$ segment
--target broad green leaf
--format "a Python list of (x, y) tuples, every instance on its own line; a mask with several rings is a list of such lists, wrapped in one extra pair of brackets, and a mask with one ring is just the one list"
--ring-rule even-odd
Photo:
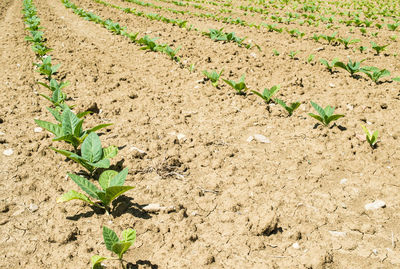
[(396, 77), (391, 79), (394, 81), (399, 82), (400, 82), (400, 77)]
[(114, 231), (105, 226), (103, 226), (103, 236), (106, 247), (108, 250), (113, 251), (113, 249), (112, 248), (115, 243), (119, 242), (119, 238), (118, 237)]
[(114, 186), (122, 186), (125, 182), (125, 180), (128, 174), (128, 168), (125, 168), (115, 176), (113, 177), (109, 183), (109, 187)]
[(114, 125), (111, 123), (107, 124), (101, 124), (94, 127), (88, 130), (87, 132), (90, 133), (94, 132), (98, 130), (106, 127), (109, 126)]
[(104, 197), (103, 195), (99, 195), (99, 198), (102, 196), (103, 199), (99, 199), (104, 203), (103, 204), (107, 206), (115, 199), (119, 196), (128, 191), (134, 188), (133, 186), (112, 186), (108, 188), (107, 188), (105, 192)]
[(325, 110), (317, 104), (311, 101), (310, 104), (311, 102), (311, 104), (321, 117), (322, 119), (325, 118), (326, 114), (325, 115)]
[(110, 160), (108, 159), (103, 159), (98, 162), (95, 163), (89, 162), (86, 163), (94, 167), (99, 168), (109, 168), (110, 164)]
[(312, 113), (309, 113), (308, 115), (314, 118), (324, 124), (325, 124), (322, 118), (319, 116)]
[(333, 65), (336, 67), (338, 67), (346, 70), (347, 71), (348, 71), (348, 67), (342, 62), (337, 62)]
[(130, 242), (134, 243), (136, 239), (136, 231), (132, 229), (127, 229), (122, 232), (122, 240), (120, 241), (126, 242)]
[(60, 125), (45, 121), (34, 119), (35, 123), (41, 127), (52, 133), (56, 136), (62, 136), (63, 134), (62, 128)]
[(328, 107), (325, 107), (324, 112), (325, 112), (325, 116), (329, 118), (333, 113), (335, 109), (335, 108), (330, 106), (326, 106)]
[(329, 124), (329, 123), (338, 119), (342, 117), (344, 117), (344, 115), (335, 114), (337, 115), (333, 115), (327, 118), (326, 123)]
[(108, 146), (110, 147), (103, 148), (103, 158), (111, 159), (111, 158), (115, 157), (118, 153), (118, 148), (115, 146)]
[(70, 134), (66, 135), (54, 138), (53, 141), (65, 141), (71, 143), (76, 149), (79, 146), (80, 142), (77, 137), (76, 138), (73, 134)]
[(90, 111), (83, 111), (85, 112), (78, 113), (77, 116), (79, 118), (85, 117), (87, 115), (93, 113)]
[(75, 127), (74, 132), (74, 136), (76, 137), (80, 137), (82, 134), (82, 127), (84, 119), (83, 121), (83, 119), (78, 122), (78, 123)]
[(65, 193), (60, 197), (57, 199), (57, 203), (64, 202), (76, 199), (81, 200), (90, 204), (94, 204), (87, 196), (81, 193), (79, 193), (73, 190), (68, 191), (70, 192)]
[(101, 266), (101, 262), (108, 259), (108, 258), (97, 255), (95, 255), (91, 257), (92, 267), (92, 269), (102, 269), (103, 267)]
[(100, 199), (99, 198), (96, 193), (100, 190), (95, 186), (95, 185), (85, 178), (82, 177), (75, 174), (68, 173), (68, 176), (84, 191), (89, 195), (94, 198), (96, 199)]
[(55, 109), (48, 107), (47, 108), (47, 109), (53, 116), (57, 121), (61, 123), (62, 120), (60, 112)]
[(67, 109), (63, 111), (62, 116), (62, 128), (64, 135), (71, 134), (73, 134), (76, 126), (79, 122), (79, 118), (69, 109)]
[(133, 242), (115, 242), (112, 247), (112, 251), (117, 254), (120, 259), (121, 259), (124, 253), (131, 247), (132, 243)]
[(103, 150), (101, 144), (100, 138), (99, 137), (96, 133), (92, 132), (86, 138), (82, 144), (81, 151), (82, 157), (88, 161), (88, 162), (95, 163), (102, 159), (103, 154)]
[(99, 178), (99, 183), (103, 190), (104, 190), (110, 186), (110, 183), (111, 179), (117, 175), (118, 175), (118, 172), (113, 170), (107, 170), (103, 172), (102, 173)]

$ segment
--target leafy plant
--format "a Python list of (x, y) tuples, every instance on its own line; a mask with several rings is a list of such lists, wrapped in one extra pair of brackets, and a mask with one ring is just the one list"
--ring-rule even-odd
[(317, 104), (311, 101), (311, 104), (318, 113), (320, 115), (312, 114), (314, 113), (309, 113), (309, 115), (322, 123), (326, 126), (328, 126), (331, 122), (336, 120), (342, 117), (344, 117), (344, 115), (337, 114), (333, 114), (335, 109), (335, 108), (330, 106), (326, 106), (324, 109)]
[(321, 35), (321, 38), (326, 40), (327, 42), (328, 40), (328, 44), (331, 44), (331, 42), (335, 41), (337, 33), (337, 32), (332, 33), (334, 34), (328, 35)]
[(295, 110), (299, 107), (301, 103), (300, 102), (296, 102), (292, 103), (288, 106), (284, 101), (277, 98), (273, 101), (278, 104), (282, 106), (289, 114), (289, 116), (291, 116)]
[(345, 49), (348, 49), (350, 44), (352, 44), (360, 42), (360, 40), (358, 39), (350, 39), (350, 37), (346, 38), (338, 38), (337, 41), (345, 46)]
[(181, 48), (182, 47), (179, 47), (176, 49), (175, 50), (168, 46), (167, 45), (164, 51), (168, 56), (170, 56), (171, 59), (176, 61), (179, 62), (180, 60), (178, 56), (176, 56), (176, 55)]
[(361, 53), (362, 53), (368, 49), (366, 46), (360, 46), (359, 49)]
[(375, 50), (377, 55), (381, 54), (379, 53), (385, 50), (388, 45), (389, 47), (389, 44), (380, 46), (376, 44), (376, 43), (372, 41), (373, 42), (370, 42), (372, 46), (373, 47), (371, 48)]
[(144, 46), (139, 49), (144, 50), (148, 50), (155, 51), (159, 51), (160, 47), (155, 41), (159, 38), (154, 38), (152, 39), (148, 36), (146, 35), (139, 40), (138, 39), (138, 44), (143, 44)]
[(218, 87), (218, 83), (219, 79), (222, 74), (224, 70), (223, 68), (219, 73), (213, 70), (210, 72), (209, 72), (206, 70), (203, 71), (203, 73), (211, 82), (214, 87)]
[(295, 57), (298, 53), (298, 51), (290, 51), (289, 54), (289, 56), (291, 59), (295, 59)]
[(321, 58), (323, 59), (320, 59), (321, 64), (322, 64), (328, 69), (330, 73), (333, 73), (333, 69), (335, 66), (336, 62), (338, 62), (338, 59), (336, 58), (334, 58), (331, 62), (330, 64), (326, 59)]
[(110, 146), (103, 149), (101, 143), (99, 136), (95, 132), (91, 132), (84, 140), (81, 147), (81, 156), (76, 153), (65, 150), (62, 150), (50, 147), (55, 151), (78, 163), (88, 170), (91, 174), (98, 168), (110, 168), (110, 159), (116, 156), (118, 152), (118, 148), (114, 146)]
[(31, 46), (32, 49), (35, 53), (37, 55), (40, 57), (42, 57), (48, 53), (48, 52), (52, 51), (52, 49), (47, 47), (41, 43), (37, 43)]
[(366, 139), (369, 144), (372, 148), (375, 148), (376, 146), (378, 134), (378, 130), (375, 131), (371, 134), (367, 128), (363, 125), (361, 125), (365, 134), (366, 134)]
[(364, 73), (373, 81), (378, 84), (378, 80), (383, 77), (388, 76), (390, 76), (390, 71), (389, 71), (385, 69), (380, 70), (379, 68), (375, 67), (364, 67), (360, 70)]
[(223, 79), (226, 83), (234, 89), (236, 90), (239, 95), (245, 95), (245, 91), (247, 90), (247, 87), (244, 80), (245, 80), (245, 75), (242, 75), (242, 76), (238, 82), (233, 81), (231, 80), (227, 80)]
[(38, 69), (37, 71), (42, 74), (47, 76), (48, 80), (51, 80), (53, 74), (54, 75), (56, 73), (60, 66), (60, 64), (54, 65), (52, 65), (51, 60), (51, 56), (47, 56), (42, 58), (42, 63), (34, 63), (34, 65), (38, 67)]
[[(101, 189), (98, 188), (92, 183), (87, 179), (81, 176), (74, 174), (68, 173), (68, 175), (88, 196), (73, 190), (63, 194), (62, 196), (57, 199), (57, 203), (70, 201), (73, 200), (80, 200), (85, 202), (91, 205), (104, 209), (110, 214), (110, 206), (111, 202), (124, 193), (134, 188), (133, 186), (122, 186), (125, 182), (128, 173), (128, 169), (126, 168), (118, 173), (117, 171), (111, 170), (107, 170), (102, 173), (99, 178), (99, 182)], [(91, 200), (95, 199), (95, 201)]]
[(263, 92), (263, 93), (253, 90), (251, 91), (255, 94), (261, 98), (267, 103), (270, 103), (272, 97), (275, 93), (279, 91), (280, 87), (280, 85), (276, 85), (270, 88), (271, 89), (265, 88)]
[(345, 63), (339, 61), (335, 63), (335, 67), (338, 67), (343, 69), (349, 72), (352, 77), (354, 77), (354, 73), (355, 74), (362, 71), (361, 64), (366, 59), (359, 61), (361, 62), (352, 62), (350, 58), (347, 64), (343, 64)]
[[(125, 268), (122, 258), (124, 253), (133, 245), (136, 239), (136, 231), (132, 229), (127, 229), (122, 232), (122, 240), (119, 239), (115, 232), (111, 229), (103, 225), (103, 237), (107, 250), (111, 251), (116, 254), (117, 254), (123, 268)], [(99, 269), (103, 268), (101, 264), (104, 261), (111, 258), (104, 257), (97, 255), (91, 256), (92, 269)]]
[(392, 78), (392, 81), (400, 82), (400, 77), (394, 77), (396, 78)]
[(274, 56), (279, 56), (280, 54), (275, 48), (273, 51)]
[(391, 24), (387, 24), (388, 29), (392, 31), (396, 31), (396, 30), (400, 25), (400, 23), (395, 23)]
[(310, 54), (307, 59), (307, 62), (310, 63), (314, 61), (315, 55), (314, 54)]

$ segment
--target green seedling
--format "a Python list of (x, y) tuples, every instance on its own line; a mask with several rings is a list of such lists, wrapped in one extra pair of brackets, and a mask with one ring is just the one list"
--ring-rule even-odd
[(61, 150), (51, 147), (55, 151), (78, 163), (88, 170), (91, 174), (98, 168), (110, 168), (110, 159), (116, 156), (118, 152), (118, 148), (114, 146), (110, 146), (103, 149), (101, 143), (99, 136), (95, 132), (91, 132), (91, 133), (87, 135), (82, 144), (81, 149), (81, 156), (76, 153), (65, 150)]
[(360, 33), (361, 31), (362, 35), (365, 35), (367, 32), (368, 31), (364, 28), (360, 28)]
[(52, 133), (56, 136), (52, 141), (64, 141), (72, 145), (76, 151), (80, 144), (82, 144), (88, 135), (102, 128), (112, 125), (113, 124), (101, 124), (94, 127), (88, 130), (83, 130), (82, 125), (84, 120), (80, 119), (88, 113), (86, 112), (81, 113), (77, 115), (72, 112), (68, 106), (63, 106), (61, 115), (55, 111), (51, 113), (59, 123), (57, 124), (45, 121), (35, 119), (35, 123), (41, 127)]
[[(120, 240), (114, 231), (110, 229), (103, 225), (103, 237), (107, 250), (108, 250), (118, 255), (119, 260), (123, 269), (125, 269), (122, 258), (124, 253), (133, 245), (136, 239), (136, 231), (132, 229), (127, 229), (122, 232), (122, 240)], [(104, 257), (97, 255), (91, 256), (92, 269), (101, 269), (104, 267), (100, 264), (105, 260), (109, 260), (111, 258)]]
[(321, 122), (324, 126), (328, 126), (331, 122), (336, 120), (342, 117), (344, 117), (344, 115), (337, 114), (333, 115), (335, 108), (330, 106), (326, 106), (325, 109), (324, 109), (317, 104), (311, 101), (311, 104), (318, 113), (320, 115), (312, 114), (314, 113), (309, 113), (309, 117), (310, 116)]
[(298, 30), (298, 29), (294, 29), (292, 30), (288, 30), (288, 33), (293, 37), (299, 38), (303, 38), (305, 34), (305, 33)]
[(295, 59), (295, 57), (298, 53), (298, 51), (290, 51), (289, 54), (289, 56), (291, 59)]
[(99, 182), (101, 189), (97, 188), (94, 184), (87, 179), (81, 176), (74, 174), (68, 173), (68, 175), (88, 196), (73, 190), (67, 192), (57, 199), (57, 203), (65, 202), (73, 200), (80, 200), (85, 202), (91, 205), (104, 209), (109, 213), (111, 212), (110, 206), (111, 202), (117, 198), (124, 193), (134, 188), (133, 186), (123, 186), (125, 182), (126, 177), (128, 174), (128, 168), (126, 168), (118, 173), (117, 171), (111, 170), (107, 170), (102, 173), (99, 178)]
[(350, 37), (346, 38), (338, 38), (337, 41), (342, 44), (344, 45), (345, 49), (348, 49), (350, 44), (352, 44), (360, 42), (360, 40), (358, 39), (350, 39)]
[(279, 56), (280, 54), (275, 48), (273, 51), (273, 55), (275, 56)]
[(314, 34), (312, 38), (314, 41), (318, 42), (320, 38), (321, 40), (322, 36), (323, 35), (318, 35)]
[(388, 45), (389, 47), (389, 44), (380, 46), (378, 45), (374, 42), (370, 42), (372, 46), (372, 50), (373, 49), (375, 50), (377, 55), (378, 55), (383, 51), (385, 50)]
[(160, 50), (160, 46), (155, 42), (158, 38), (153, 38), (152, 40), (149, 36), (145, 35), (144, 37), (139, 40), (138, 39), (138, 44), (143, 44), (144, 46), (139, 49), (144, 50), (158, 51)]
[(278, 104), (282, 106), (289, 114), (289, 116), (291, 116), (295, 110), (299, 107), (301, 103), (300, 102), (296, 102), (292, 103), (288, 106), (284, 101), (277, 98), (273, 101)]
[(218, 82), (224, 70), (223, 68), (219, 73), (213, 70), (210, 72), (209, 72), (206, 70), (203, 71), (203, 73), (211, 82), (214, 87), (218, 87)]
[(307, 62), (310, 63), (314, 61), (315, 55), (314, 54), (310, 54), (307, 59)]
[(237, 91), (237, 94), (241, 95), (245, 95), (245, 91), (248, 89), (246, 85), (244, 79), (245, 81), (245, 75), (242, 75), (242, 76), (238, 82), (233, 81), (231, 80), (227, 80), (223, 79), (227, 84)]
[(58, 83), (55, 79), (51, 79), (49, 84), (44, 83), (40, 82), (36, 82), (39, 84), (45, 87), (53, 92), (56, 90), (60, 90), (69, 85), (69, 82), (62, 82)]
[(336, 40), (336, 38), (337, 32), (334, 32), (334, 33), (328, 36), (329, 35), (321, 35), (321, 38), (329, 42), (328, 43), (328, 44), (332, 44), (330, 43)]
[(270, 103), (272, 96), (278, 92), (280, 88), (280, 85), (276, 85), (270, 88), (271, 89), (265, 88), (263, 92), (263, 93), (253, 90), (251, 91), (255, 94), (264, 100), (267, 104)]
[(354, 77), (354, 73), (355, 74), (362, 71), (361, 64), (366, 59), (359, 61), (361, 62), (352, 62), (350, 58), (347, 64), (343, 64), (345, 63), (339, 61), (335, 63), (335, 67), (338, 67), (343, 69), (349, 72), (352, 77)]
[(34, 51), (37, 56), (42, 57), (48, 53), (48, 52), (52, 51), (52, 49), (47, 47), (44, 45), (40, 43), (35, 43), (37, 44), (32, 45), (32, 47), (31, 47), (33, 51)]
[(396, 23), (392, 24), (387, 24), (388, 29), (392, 31), (396, 31), (397, 29), (400, 25), (400, 23)]
[(390, 71), (389, 71), (385, 69), (380, 70), (379, 68), (375, 67), (364, 67), (360, 70), (364, 73), (373, 81), (377, 84), (379, 79), (386, 76), (390, 76)]
[(194, 72), (196, 68), (195, 64), (191, 64), (189, 67), (189, 72), (192, 73)]
[(366, 139), (369, 144), (372, 148), (375, 148), (376, 146), (378, 135), (378, 130), (375, 131), (371, 134), (367, 128), (363, 125), (361, 125), (365, 134), (366, 134)]
[(180, 58), (177, 56), (176, 55), (179, 51), (182, 48), (180, 47), (179, 47), (176, 49), (175, 50), (168, 46), (167, 45), (164, 51), (171, 59), (172, 60), (174, 60), (178, 62), (180, 61)]
[(53, 75), (56, 73), (60, 66), (60, 64), (54, 65), (52, 65), (51, 60), (51, 56), (47, 56), (42, 58), (42, 63), (34, 63), (35, 67), (36, 65), (38, 69), (37, 71), (42, 74), (47, 76), (47, 80), (51, 80), (52, 75)]
[[(105, 20), (103, 24), (105, 28), (109, 30), (115, 34), (120, 35), (125, 35), (126, 33), (126, 27), (122, 27), (118, 24), (120, 23), (115, 23), (112, 21), (108, 19), (109, 20)], [(93, 20), (92, 18), (91, 20)]]
[(360, 46), (359, 49), (361, 53), (362, 53), (368, 49), (366, 46)]
[(392, 78), (392, 81), (400, 82), (400, 77), (394, 77), (396, 78)]
[(41, 43), (42, 43), (44, 39), (43, 36), (44, 33), (40, 31), (31, 31), (31, 35), (33, 36), (26, 36), (25, 39), (26, 41), (31, 42), (36, 44)]
[(321, 64), (322, 64), (328, 69), (331, 74), (333, 73), (333, 69), (335, 66), (336, 62), (338, 62), (338, 59), (336, 58), (334, 58), (331, 62), (330, 64), (326, 59), (321, 58), (323, 59), (320, 59)]

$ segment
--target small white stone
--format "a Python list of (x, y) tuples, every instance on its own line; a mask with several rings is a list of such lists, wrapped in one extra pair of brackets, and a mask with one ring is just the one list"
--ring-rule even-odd
[(5, 135), (5, 133), (0, 131), (0, 135)]
[(270, 143), (270, 140), (264, 136), (259, 134), (256, 134), (252, 137), (255, 137), (253, 138), (259, 142), (264, 143)]
[(257, 57), (256, 53), (252, 52), (251, 54), (250, 52), (250, 56), (255, 57), (253, 58), (257, 58)]
[(197, 89), (200, 88), (200, 87), (201, 86), (197, 85), (193, 87), (195, 88), (193, 89)]
[(384, 201), (380, 200), (377, 200), (372, 203), (369, 203), (365, 205), (365, 209), (368, 210), (375, 210), (380, 208), (384, 208), (386, 207), (386, 203)]
[(17, 67), (20, 67), (22, 65), (18, 64), (17, 63)]
[(373, 124), (372, 123), (368, 121), (366, 123), (369, 125)]
[(333, 236), (340, 237), (344, 237), (346, 236), (346, 232), (334, 231), (329, 231), (329, 233)]
[(335, 84), (333, 83), (329, 83), (329, 85), (331, 88), (335, 87)]
[(250, 142), (255, 138), (253, 136), (249, 136), (246, 141), (249, 142)]
[(178, 133), (177, 136), (178, 140), (186, 140), (186, 136), (184, 134)]
[(130, 151), (137, 151), (142, 154), (146, 154), (146, 152), (136, 147), (132, 146), (130, 149)]
[(31, 212), (34, 212), (38, 210), (38, 206), (35, 204), (30, 204), (29, 209)]
[(295, 249), (299, 249), (300, 247), (298, 243), (299, 242), (296, 242), (291, 246)]
[(35, 127), (34, 130), (35, 133), (39, 133), (43, 131), (44, 130), (40, 127)]
[(347, 104), (346, 106), (348, 109), (348, 110), (352, 111), (354, 108), (351, 104)]
[(7, 156), (11, 156), (13, 154), (13, 150), (11, 149), (7, 149), (3, 151), (3, 154)]
[(376, 255), (378, 255), (378, 253), (377, 249), (373, 249), (372, 252)]
[(198, 214), (197, 211), (193, 211), (191, 214), (192, 216), (196, 216)]
[(341, 178), (340, 184), (346, 184), (348, 181), (348, 179), (344, 178), (342, 180)]

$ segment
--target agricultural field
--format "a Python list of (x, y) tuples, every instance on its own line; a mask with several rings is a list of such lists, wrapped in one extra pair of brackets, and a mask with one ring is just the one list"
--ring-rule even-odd
[(400, 74), (400, 2), (393, 0), (306, 0), (1, 0), (0, 5), (0, 158), (0, 268), (365, 268), (400, 268)]

